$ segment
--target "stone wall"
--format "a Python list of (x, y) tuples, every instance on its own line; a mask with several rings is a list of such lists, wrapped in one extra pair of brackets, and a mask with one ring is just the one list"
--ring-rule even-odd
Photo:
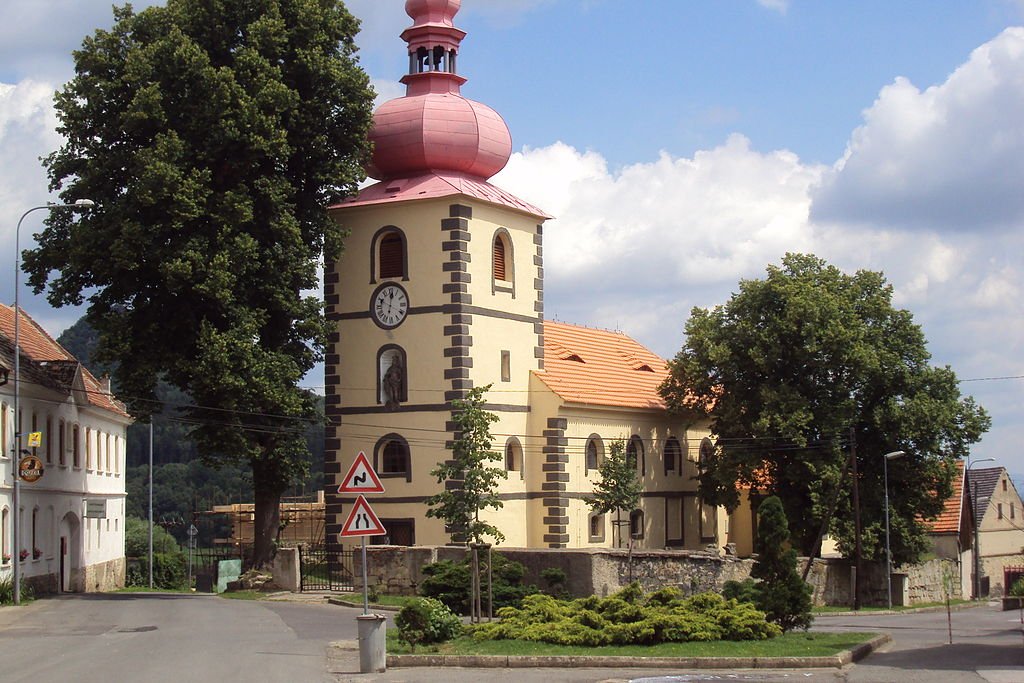
[[(525, 565), (524, 583), (545, 587), (541, 571), (550, 568), (560, 568), (568, 578), (566, 589), (572, 596), (609, 595), (636, 580), (647, 591), (673, 585), (687, 594), (720, 590), (726, 581), (748, 579), (754, 560), (720, 556), (701, 551), (634, 551), (631, 556), (625, 549), (529, 549), (501, 548), (501, 555)], [(422, 566), (445, 559), (460, 561), (468, 556), (466, 548), (446, 546), (372, 546), (367, 549), (368, 582), (394, 594), (414, 594), (423, 577)], [(958, 565), (952, 560), (936, 559), (910, 567), (902, 567), (898, 575), (906, 577), (905, 588), (901, 580), (894, 583), (893, 596), (894, 605), (944, 601), (943, 572), (948, 571), (952, 577), (952, 599), (961, 598)], [(814, 605), (852, 605), (852, 579), (851, 562), (841, 559), (815, 559), (807, 579), (813, 589)], [(886, 605), (885, 565), (865, 562), (863, 566), (862, 605)], [(806, 560), (800, 558), (797, 570), (802, 572)], [(355, 562), (357, 574), (361, 571), (360, 562)]]
[(123, 556), (109, 561), (86, 566), (81, 572), (84, 580), (82, 585), (84, 592), (100, 592), (111, 591), (125, 587), (126, 560)]

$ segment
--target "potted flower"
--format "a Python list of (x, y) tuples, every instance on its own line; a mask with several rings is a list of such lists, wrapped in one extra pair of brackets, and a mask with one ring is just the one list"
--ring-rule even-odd
[(19, 554), (20, 561), (21, 560), (22, 561), (26, 560), (29, 554), (29, 550), (22, 548)]
[(43, 555), (43, 551), (37, 547), (33, 548), (32, 555), (33, 559), (37, 560), (38, 559)]
[(7, 553), (3, 553), (2, 558), (2, 564), (6, 564), (10, 563), (11, 559), (11, 555)]

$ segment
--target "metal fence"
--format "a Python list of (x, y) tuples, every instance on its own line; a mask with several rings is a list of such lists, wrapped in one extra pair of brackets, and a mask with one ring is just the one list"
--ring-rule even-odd
[(300, 546), (299, 552), (300, 562), (300, 591), (354, 591), (356, 576), (354, 569), (355, 551), (334, 545), (335, 546)]

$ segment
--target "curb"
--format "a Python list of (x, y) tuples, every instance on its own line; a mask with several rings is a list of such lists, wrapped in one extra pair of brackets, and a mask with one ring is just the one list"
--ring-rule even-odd
[(730, 669), (769, 669), (840, 668), (862, 659), (892, 639), (888, 634), (881, 634), (850, 650), (846, 650), (832, 656), (814, 657), (693, 657), (673, 658), (669, 657), (577, 656), (497, 656), (416, 654), (402, 655), (387, 655), (386, 662), (387, 667), (409, 668), (415, 667), (516, 668), (641, 668)]
[[(943, 606), (932, 606), (928, 607), (910, 608), (899, 610), (865, 610), (857, 611), (853, 610), (834, 612), (811, 612), (814, 618), (822, 617), (873, 616), (885, 616), (920, 613), (945, 612), (947, 608)], [(949, 607), (952, 612), (997, 605), (990, 601), (977, 601), (968, 603), (962, 603)]]
[[(356, 608), (362, 608), (363, 604), (361, 600), (357, 602), (349, 601), (335, 597), (328, 597), (326, 601), (329, 604), (340, 606)], [(375, 610), (380, 610), (392, 612), (398, 612), (401, 608), (397, 606), (379, 604), (370, 602), (368, 607)]]

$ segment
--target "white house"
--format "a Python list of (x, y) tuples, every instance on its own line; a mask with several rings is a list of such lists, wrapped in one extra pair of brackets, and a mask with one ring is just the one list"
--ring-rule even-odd
[[(124, 529), (126, 428), (132, 422), (123, 405), (110, 394), (109, 380), (98, 380), (26, 314), (21, 310), (19, 337), (21, 352), (20, 369), (21, 457), (28, 452), (40, 458), (44, 475), (35, 482), (21, 482), (19, 513), (19, 548), (14, 548), (13, 479), (20, 455), (15, 453), (14, 378), (14, 308), (0, 304), (0, 443), (4, 444), (0, 460), (0, 579), (10, 578), (15, 562), (20, 562), (21, 576), (38, 592), (110, 590), (125, 585)], [(41, 445), (30, 448), (28, 434), (41, 432)]]

